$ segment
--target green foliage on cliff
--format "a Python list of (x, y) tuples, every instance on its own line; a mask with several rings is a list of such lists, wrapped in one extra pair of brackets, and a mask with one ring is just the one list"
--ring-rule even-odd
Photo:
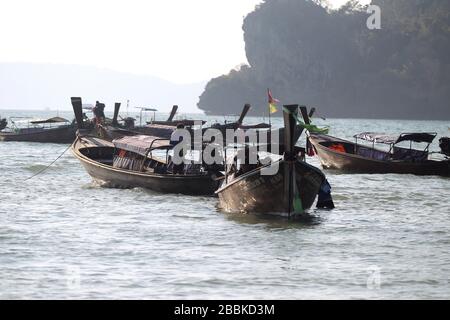
[(450, 119), (450, 0), (373, 0), (372, 3), (381, 7), (381, 30), (369, 30), (365, 24), (370, 14), (355, 1), (351, 1), (338, 10), (331, 11), (315, 1), (301, 0), (266, 0), (245, 18), (243, 27), (248, 66), (211, 80), (200, 98), (198, 106), (209, 114), (234, 114), (239, 112), (245, 103), (252, 103), (253, 114), (267, 113), (267, 87), (283, 103), (296, 103), (318, 107), (320, 114), (331, 117), (357, 117), (439, 119)]

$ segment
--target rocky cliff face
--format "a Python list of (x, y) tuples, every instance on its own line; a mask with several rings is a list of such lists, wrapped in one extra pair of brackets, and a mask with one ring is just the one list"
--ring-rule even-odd
[(331, 117), (450, 119), (450, 1), (432, 0), (375, 0), (371, 2), (381, 8), (381, 30), (369, 30), (365, 24), (369, 14), (355, 0), (336, 11), (330, 11), (315, 1), (301, 0), (267, 0), (245, 18), (243, 28), (249, 65), (209, 81), (197, 105), (208, 114), (237, 114), (245, 103), (250, 103), (254, 114), (267, 113), (267, 87), (283, 103), (296, 103), (319, 107), (321, 114)]

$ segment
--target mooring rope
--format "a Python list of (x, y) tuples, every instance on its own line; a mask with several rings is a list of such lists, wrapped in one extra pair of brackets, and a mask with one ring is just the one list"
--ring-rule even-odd
[(47, 166), (41, 170), (29, 177), (24, 180), (25, 181), (27, 181), (42, 173), (46, 170), (51, 166), (64, 155), (71, 146), (71, 143), (58, 157)]

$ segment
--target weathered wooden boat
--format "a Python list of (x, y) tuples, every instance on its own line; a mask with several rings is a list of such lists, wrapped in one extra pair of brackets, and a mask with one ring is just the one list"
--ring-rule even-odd
[[(298, 148), (295, 148), (296, 139), (293, 139), (296, 128), (296, 119), (292, 116), (298, 112), (297, 105), (284, 106), (288, 112), (284, 112), (285, 133), (284, 138), (284, 151), (283, 158), (278, 161), (264, 165), (256, 165), (246, 166), (244, 170), (237, 170), (237, 164), (232, 165), (232, 170), (228, 170), (220, 187), (216, 192), (219, 196), (221, 208), (228, 212), (259, 213), (290, 217), (294, 217), (310, 209), (320, 191), (327, 193), (328, 184), (324, 175), (319, 169), (308, 164), (304, 160), (304, 155), (298, 153)], [(327, 206), (332, 207), (332, 201), (329, 196), (327, 199), (323, 199)], [(269, 170), (275, 174), (265, 174), (264, 170)], [(319, 203), (320, 207), (325, 206)]]
[(119, 137), (135, 135), (139, 133), (126, 129), (127, 122), (132, 122), (134, 126), (134, 119), (128, 118), (124, 119), (126, 124), (120, 124), (118, 120), (120, 107), (121, 103), (115, 103), (115, 107), (113, 119), (104, 118), (100, 121), (96, 119), (88, 119), (83, 112), (84, 106), (80, 97), (71, 97), (71, 101), (78, 129), (82, 129), (84, 134), (110, 141)]
[[(174, 105), (169, 116), (167, 120), (156, 120), (156, 116), (155, 113), (157, 110), (153, 108), (141, 108), (140, 117), (142, 122), (142, 111), (152, 111), (154, 115), (152, 120), (145, 123), (145, 125), (140, 124), (135, 126), (135, 121), (127, 121), (124, 125), (120, 126), (120, 124), (116, 125), (114, 128), (110, 128), (112, 135), (117, 136), (123, 133), (127, 134), (125, 135), (141, 134), (160, 137), (170, 139), (170, 137), (177, 127), (181, 125), (187, 128), (192, 127), (196, 125), (202, 125), (207, 122), (202, 120), (180, 119), (173, 119), (178, 109), (178, 105)], [(123, 132), (126, 130), (129, 132), (127, 133)]]
[(178, 109), (178, 105), (173, 105), (172, 109), (169, 116), (167, 120), (155, 120), (155, 115), (153, 120), (147, 122), (147, 125), (159, 125), (172, 126), (177, 127), (178, 125), (182, 125), (185, 127), (192, 126), (200, 124), (204, 124), (207, 122), (203, 120), (180, 119), (174, 119), (175, 116)]
[[(135, 119), (130, 117), (124, 119), (122, 124), (117, 121), (120, 105), (121, 104), (116, 102), (114, 116), (112, 123), (102, 124), (98, 126), (99, 135), (110, 140), (112, 140), (124, 136), (131, 136), (141, 134), (169, 139), (171, 135), (176, 129), (179, 123), (171, 120), (175, 114), (178, 107), (174, 106), (169, 117), (170, 121), (154, 121), (150, 124), (140, 125), (135, 125)], [(140, 117), (142, 120), (142, 110), (151, 111), (156, 111), (156, 109), (148, 108), (141, 108), (141, 113)], [(185, 123), (187, 123), (194, 120), (186, 120)]]
[[(285, 129), (284, 127), (278, 128), (272, 128), (271, 124), (262, 123), (246, 125), (242, 122), (251, 108), (250, 104), (245, 104), (243, 109), (237, 121), (223, 124), (217, 123), (202, 129), (203, 134), (208, 129), (220, 130), (223, 138), (223, 144), (226, 145), (238, 143), (242, 142), (247, 143), (252, 143), (256, 140), (259, 143), (271, 145), (277, 144), (281, 147), (284, 140), (284, 133)], [(302, 130), (299, 126), (295, 126), (293, 139), (297, 141), (301, 134)], [(227, 130), (233, 131), (236, 135), (233, 140), (227, 141)], [(239, 135), (243, 137), (242, 141), (238, 139)], [(275, 141), (271, 140), (275, 139)]]
[(7, 119), (3, 118), (0, 118), (0, 131), (1, 131), (6, 128), (8, 124)]
[(89, 136), (79, 136), (72, 145), (72, 150), (75, 156), (82, 164), (88, 173), (94, 180), (111, 187), (129, 188), (136, 187), (145, 188), (159, 192), (192, 195), (213, 195), (218, 186), (216, 172), (203, 171), (201, 165), (190, 164), (184, 165), (178, 173), (174, 173), (174, 166), (166, 160), (151, 155), (155, 152), (172, 148), (169, 140), (148, 136), (139, 136), (123, 137), (112, 142)]
[[(404, 133), (396, 136), (372, 133), (362, 133), (354, 136), (357, 140), (353, 142), (327, 135), (319, 134), (310, 134), (309, 139), (324, 168), (340, 170), (351, 173), (376, 173), (380, 174), (385, 173), (450, 176), (450, 159), (447, 157), (441, 160), (435, 160), (429, 159), (429, 146), (435, 138), (436, 133)], [(427, 143), (424, 150), (412, 149), (412, 142), (423, 143)], [(374, 147), (375, 143), (381, 143), (389, 146), (389, 150), (385, 151)], [(358, 139), (372, 142), (372, 146), (358, 144)], [(399, 147), (398, 144), (405, 141), (410, 142), (410, 148)]]
[(74, 123), (60, 117), (48, 118), (50, 119), (30, 121), (25, 128), (14, 127), (7, 131), (6, 130), (0, 131), (0, 141), (23, 141), (30, 142), (53, 143), (71, 143), (75, 139), (76, 133), (76, 127)]
[(261, 123), (252, 125), (245, 125), (244, 126), (243, 121), (246, 116), (251, 108), (251, 104), (245, 104), (237, 121), (233, 122), (224, 123), (224, 124), (220, 123), (216, 123), (212, 124), (210, 128), (220, 130), (224, 135), (227, 129), (231, 129), (234, 130), (241, 129), (245, 130), (250, 129), (258, 129), (269, 128), (272, 126), (270, 125), (265, 123)]
[[(173, 120), (173, 118), (176, 113), (178, 106), (174, 105), (168, 120), (164, 121), (158, 121), (152, 120), (151, 122), (147, 122), (146, 126), (135, 127), (133, 130), (143, 134), (155, 136), (162, 137), (169, 139), (172, 134), (176, 129), (180, 125), (190, 131), (192, 138), (195, 134), (195, 131), (201, 130), (202, 134), (207, 130), (212, 128), (221, 131), (224, 136), (226, 129), (231, 129), (236, 130), (242, 126), (242, 122), (248, 112), (250, 108), (250, 105), (245, 105), (243, 110), (238, 120), (239, 121), (224, 124), (214, 123), (211, 127), (195, 128), (193, 127), (200, 125), (204, 125), (207, 121), (199, 120), (191, 120), (187, 119), (179, 120)], [(256, 128), (256, 126), (246, 126), (247, 129)], [(264, 124), (259, 124), (260, 128), (265, 128)]]
[[(90, 126), (91, 130), (91, 134), (110, 141), (125, 136), (130, 136), (142, 134), (169, 139), (172, 133), (176, 130), (177, 126), (181, 124), (187, 127), (205, 123), (205, 121), (199, 120), (181, 119), (183, 120), (173, 120), (173, 119), (179, 106), (174, 105), (168, 119), (164, 121), (158, 121), (152, 120), (150, 124), (140, 125), (136, 125), (136, 119), (129, 117), (124, 118), (119, 122), (119, 114), (121, 103), (115, 103), (114, 110), (114, 115), (112, 119), (105, 118), (104, 121), (100, 122), (87, 124), (86, 121), (84, 127)], [(83, 114), (78, 110), (82, 110), (82, 99), (79, 97), (72, 97), (71, 101), (75, 114)], [(141, 108), (141, 120), (142, 118), (142, 111), (157, 111), (156, 109), (148, 108)]]

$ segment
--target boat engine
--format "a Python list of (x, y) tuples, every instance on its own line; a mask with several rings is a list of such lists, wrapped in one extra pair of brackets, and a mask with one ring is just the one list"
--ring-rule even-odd
[(441, 152), (447, 156), (450, 156), (450, 138), (448, 137), (441, 137), (439, 141), (439, 146), (441, 150)]

